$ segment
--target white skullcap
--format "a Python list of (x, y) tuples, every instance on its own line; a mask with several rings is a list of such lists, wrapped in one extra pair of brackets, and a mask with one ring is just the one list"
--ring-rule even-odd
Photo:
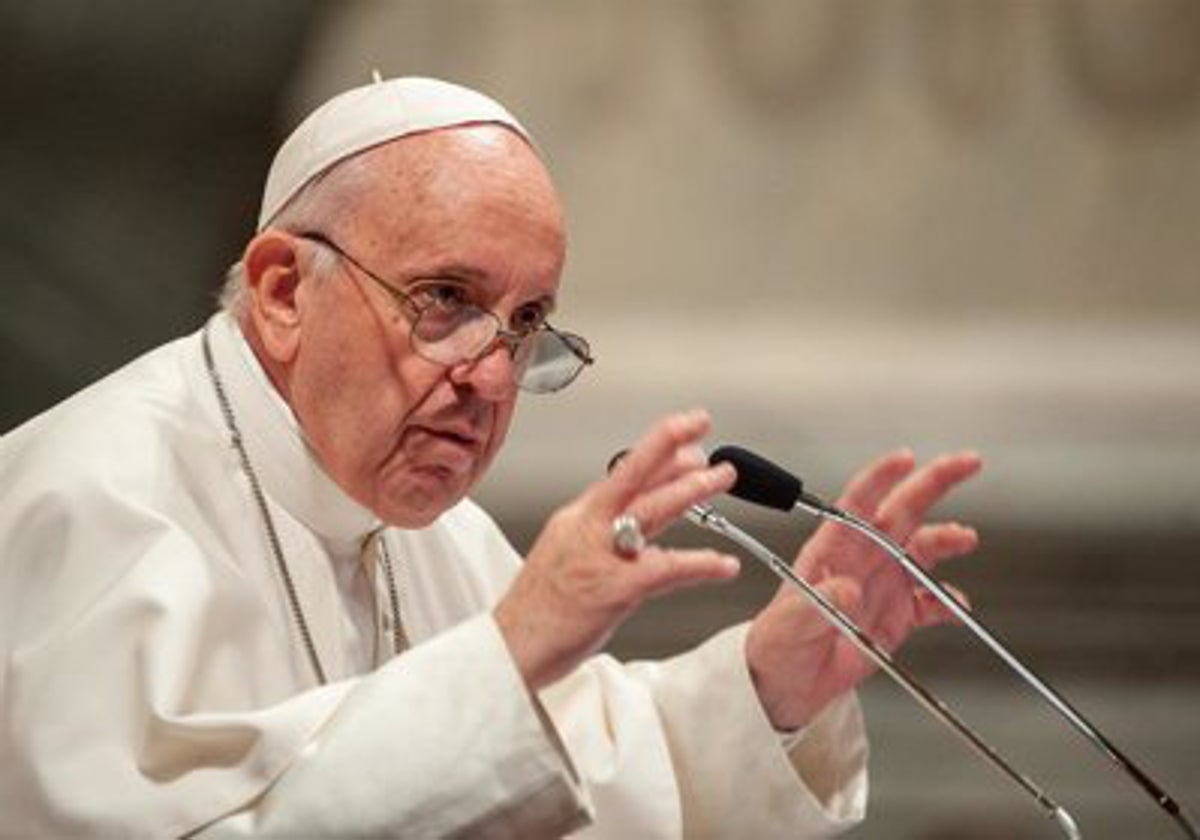
[(268, 174), (257, 229), (262, 231), (279, 211), (312, 179), (339, 161), (375, 146), (414, 133), (473, 123), (497, 123), (509, 127), (528, 140), (529, 135), (516, 119), (499, 103), (473, 90), (436, 79), (413, 77), (403, 77), (381, 80), (341, 93), (316, 109), (290, 135), (277, 152)]

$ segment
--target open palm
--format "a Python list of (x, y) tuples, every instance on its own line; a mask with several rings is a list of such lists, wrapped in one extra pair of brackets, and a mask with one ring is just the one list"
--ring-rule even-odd
[[(852, 643), (827, 623), (814, 607), (791, 589), (783, 588), (755, 619), (747, 636), (747, 660), (764, 706), (777, 729), (795, 729), (811, 720), (829, 701), (858, 684), (875, 667)], [(915, 628), (949, 621), (952, 615), (868, 539), (838, 524), (824, 523), (800, 551), (795, 564), (796, 571), (848, 614), (858, 626), (889, 651), (898, 648)], [(838, 501), (838, 506), (872, 523), (904, 548), (927, 570), (944, 560), (973, 552), (979, 541), (974, 529), (954, 522), (924, 523), (929, 510), (951, 490), (980, 471), (981, 461), (977, 453), (965, 452), (941, 456), (917, 469), (911, 452), (898, 450), (879, 459), (857, 474)]]

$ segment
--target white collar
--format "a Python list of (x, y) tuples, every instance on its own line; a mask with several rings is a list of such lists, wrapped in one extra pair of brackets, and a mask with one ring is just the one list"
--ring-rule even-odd
[(206, 326), (216, 367), (228, 396), (250, 460), (265, 492), (279, 503), (295, 519), (335, 544), (358, 545), (383, 524), (375, 514), (350, 497), (329, 477), (304, 439), (302, 431), (291, 409), (274, 387), (234, 320), (226, 312), (218, 312)]

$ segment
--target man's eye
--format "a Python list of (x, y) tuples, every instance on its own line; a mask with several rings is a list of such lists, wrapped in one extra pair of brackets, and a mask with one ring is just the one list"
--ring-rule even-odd
[(422, 306), (436, 306), (446, 309), (458, 309), (470, 303), (466, 290), (462, 286), (451, 283), (422, 283), (410, 292), (411, 296)]
[(546, 318), (546, 310), (540, 306), (525, 306), (514, 312), (511, 321), (512, 329), (517, 332), (524, 333), (531, 332), (541, 327)]

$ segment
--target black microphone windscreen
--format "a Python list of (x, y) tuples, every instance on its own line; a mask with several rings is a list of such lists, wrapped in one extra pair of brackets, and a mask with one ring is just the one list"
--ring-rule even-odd
[(799, 478), (764, 458), (741, 447), (726, 445), (718, 448), (709, 456), (710, 465), (727, 462), (733, 465), (737, 472), (737, 480), (730, 493), (736, 497), (749, 502), (784, 511), (791, 511), (804, 490)]

